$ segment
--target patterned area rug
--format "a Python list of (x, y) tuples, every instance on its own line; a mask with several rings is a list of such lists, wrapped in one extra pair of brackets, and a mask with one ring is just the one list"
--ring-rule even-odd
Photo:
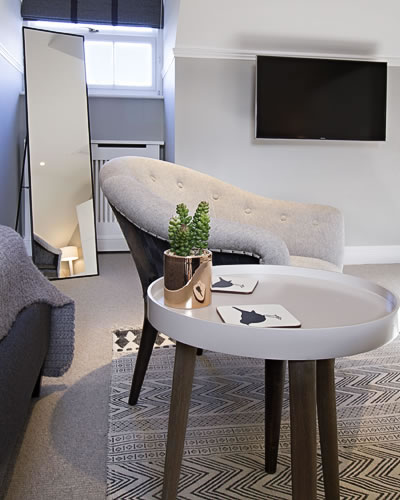
[[(128, 353), (137, 352), (139, 348), (142, 331), (141, 329), (129, 328), (127, 329), (118, 329), (112, 332), (113, 340), (113, 353)], [(167, 336), (162, 333), (157, 333), (156, 342), (155, 340), (154, 348), (165, 347), (170, 347), (175, 345), (175, 341), (172, 340)]]
[[(178, 499), (209, 499), (215, 500), (238, 499), (291, 499), (290, 447), (290, 433), (287, 383), (285, 391), (277, 474), (268, 475), (263, 471), (264, 453), (264, 365), (263, 361), (214, 353), (206, 351), (197, 360)], [(341, 499), (400, 499), (400, 340), (373, 352), (337, 360), (336, 373)], [(153, 353), (139, 401), (136, 407), (130, 407), (127, 402), (136, 355), (114, 354), (109, 416), (108, 485), (107, 499), (160, 499), (161, 495), (168, 415), (175, 349), (157, 349)], [(324, 498), (320, 457), (318, 453), (318, 498)]]

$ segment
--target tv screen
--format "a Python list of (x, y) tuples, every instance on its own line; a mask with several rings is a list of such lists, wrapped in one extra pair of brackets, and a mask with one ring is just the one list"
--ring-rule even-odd
[(386, 109), (387, 63), (379, 62), (267, 56), (257, 56), (256, 94), (256, 138), (316, 139), (339, 140), (384, 141), (386, 136)]

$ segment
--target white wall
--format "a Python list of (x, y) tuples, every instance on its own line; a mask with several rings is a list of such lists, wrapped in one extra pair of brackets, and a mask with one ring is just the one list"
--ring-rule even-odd
[(173, 57), (173, 51), (176, 46), (176, 35), (181, 4), (181, 0), (164, 0), (164, 18), (163, 41), (163, 50), (164, 72), (166, 72), (170, 64)]
[(164, 76), (163, 81), (164, 109), (164, 126), (165, 136), (164, 157), (166, 161), (175, 162), (175, 62), (173, 59), (172, 64), (169, 65), (168, 70)]
[[(328, 204), (338, 207), (345, 215), (346, 243), (357, 257), (362, 251), (367, 262), (371, 251), (375, 255), (370, 262), (400, 261), (400, 226), (397, 221), (400, 205), (397, 189), (400, 179), (400, 74), (400, 33), (398, 26), (400, 3), (396, 0), (377, 2), (370, 0), (339, 0), (333, 3), (319, 0), (296, 2), (289, 0), (253, 0), (246, 2), (239, 0), (202, 1), (186, 0), (180, 3), (176, 29), (174, 88), (175, 107), (173, 145), (168, 146), (175, 152), (172, 160), (210, 174), (254, 192), (270, 197)], [(382, 143), (364, 143), (352, 141), (263, 141), (254, 139), (255, 57), (257, 53), (283, 54), (388, 60), (390, 64), (388, 76), (388, 118), (387, 141)]]
[(164, 19), (163, 42), (163, 69), (162, 73), (163, 85), (164, 107), (164, 129), (165, 137), (164, 156), (165, 160), (173, 162), (175, 158), (175, 72), (174, 51), (176, 44), (176, 35), (181, 4), (181, 0), (164, 0)]
[(391, 68), (389, 72), (388, 111), (388, 140), (383, 143), (366, 143), (350, 141), (322, 141), (254, 140), (254, 111), (255, 63), (251, 61), (176, 58), (176, 106), (175, 161), (217, 177), (250, 191), (269, 197), (334, 205), (343, 211), (346, 224), (346, 245), (400, 245), (400, 225), (397, 220), (400, 209), (400, 68)]
[(21, 3), (20, 0), (0, 0), (0, 20), (1, 24), (0, 35), (0, 54), (3, 52), (8, 58), (22, 69), (23, 63), (22, 36), (22, 20), (20, 14)]
[(400, 55), (400, 31), (397, 26), (400, 15), (400, 2), (393, 0), (378, 1), (374, 0), (337, 0), (330, 2), (326, 0), (304, 0), (300, 1), (286, 0), (201, 0), (185, 0), (180, 6), (176, 45), (179, 49), (187, 47), (214, 48), (220, 50), (241, 51), (272, 51), (337, 53), (345, 55), (376, 56), (391, 57)]

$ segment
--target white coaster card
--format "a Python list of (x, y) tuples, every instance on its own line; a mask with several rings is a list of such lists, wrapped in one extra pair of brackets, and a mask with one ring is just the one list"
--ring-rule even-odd
[(223, 321), (230, 324), (237, 325), (244, 325), (253, 327), (266, 328), (271, 327), (275, 328), (280, 327), (301, 327), (301, 322), (281, 305), (277, 304), (259, 304), (257, 305), (247, 305), (221, 306), (217, 307), (217, 311)]

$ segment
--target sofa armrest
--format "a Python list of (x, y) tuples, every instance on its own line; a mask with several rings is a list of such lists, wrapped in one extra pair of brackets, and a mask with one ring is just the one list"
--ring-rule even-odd
[(210, 250), (241, 252), (247, 253), (260, 258), (260, 263), (264, 264), (289, 265), (289, 251), (284, 241), (277, 235), (270, 231), (256, 226), (247, 225), (218, 218), (212, 218), (209, 245)]

